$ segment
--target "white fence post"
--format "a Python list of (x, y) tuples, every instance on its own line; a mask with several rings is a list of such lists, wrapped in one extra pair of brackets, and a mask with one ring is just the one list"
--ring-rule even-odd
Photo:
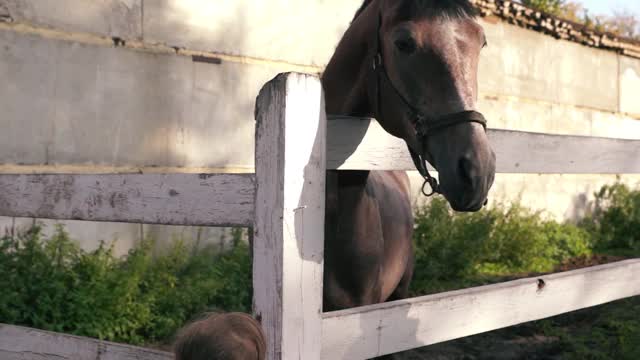
[(254, 311), (261, 322), (267, 337), (267, 360), (294, 359), (320, 360), (322, 337), (322, 298), (326, 152), (326, 119), (321, 85), (319, 80), (313, 76), (289, 73), (279, 75), (263, 87), (257, 100), (256, 109), (256, 187), (253, 270), (254, 298)]

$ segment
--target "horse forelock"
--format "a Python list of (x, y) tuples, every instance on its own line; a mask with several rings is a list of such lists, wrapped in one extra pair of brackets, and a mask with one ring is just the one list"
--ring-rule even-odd
[(437, 17), (452, 18), (472, 18), (477, 16), (477, 10), (470, 1), (466, 0), (403, 0), (400, 6), (404, 8), (404, 11), (408, 11), (407, 17), (422, 15)]
[[(477, 10), (471, 2), (467, 0), (400, 0), (400, 4), (398, 4), (398, 11), (402, 13), (401, 15), (407, 18), (427, 12), (428, 15), (433, 16), (453, 18), (473, 18), (479, 15)], [(352, 21), (358, 18), (374, 0), (365, 0), (356, 12)]]

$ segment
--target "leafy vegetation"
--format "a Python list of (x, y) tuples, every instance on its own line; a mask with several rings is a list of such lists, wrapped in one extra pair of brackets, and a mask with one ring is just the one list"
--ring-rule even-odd
[(612, 15), (608, 16), (602, 15), (591, 15), (588, 10), (579, 1), (563, 0), (521, 0), (523, 4), (549, 14), (557, 16), (574, 22), (583, 24), (598, 31), (612, 33), (622, 37), (640, 39), (640, 15), (632, 13), (623, 9), (614, 10)]
[(453, 214), (445, 200), (435, 198), (431, 203), (418, 211), (416, 215), (416, 226), (414, 237), (416, 252), (416, 263), (412, 287), (413, 294), (423, 294), (498, 280), (506, 276), (525, 273), (539, 273), (552, 271), (556, 266), (570, 259), (591, 254), (592, 238), (588, 232), (574, 225), (545, 220), (541, 214), (530, 211), (517, 204), (506, 207), (498, 206), (493, 209), (471, 214)]
[(550, 14), (559, 15), (563, 7), (567, 5), (565, 0), (522, 0), (523, 4), (528, 6)]
[(50, 239), (44, 240), (40, 227), (35, 227), (15, 237), (7, 236), (0, 239), (0, 300), (0, 322), (23, 325), (48, 330), (135, 344), (165, 340), (195, 314), (216, 307), (227, 310), (248, 311), (251, 300), (250, 263), (247, 246), (238, 240), (232, 251), (219, 255), (209, 248), (202, 249), (195, 253), (181, 241), (176, 241), (167, 252), (156, 257), (152, 255), (153, 242), (149, 240), (143, 242), (130, 251), (127, 256), (119, 258), (114, 256), (112, 248), (102, 243), (96, 251), (87, 252), (80, 249), (60, 226)]
[(594, 246), (597, 251), (624, 256), (638, 256), (640, 252), (640, 191), (631, 190), (628, 186), (619, 183), (609, 186), (604, 186), (595, 196), (595, 201), (592, 211), (582, 222), (582, 226), (594, 235)]

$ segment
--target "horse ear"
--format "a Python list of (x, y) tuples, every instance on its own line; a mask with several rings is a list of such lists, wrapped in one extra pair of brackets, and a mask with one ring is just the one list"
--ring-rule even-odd
[[(353, 19), (352, 18), (352, 22), (361, 15), (364, 10), (374, 1), (372, 0), (365, 0), (358, 10), (356, 12)], [(381, 0), (379, 1), (383, 1), (385, 0)]]

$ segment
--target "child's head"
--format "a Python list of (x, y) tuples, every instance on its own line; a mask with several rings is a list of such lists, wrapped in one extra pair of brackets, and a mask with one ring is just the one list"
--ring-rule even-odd
[(174, 349), (176, 360), (264, 360), (266, 351), (265, 338), (259, 323), (249, 315), (241, 313), (223, 313), (209, 315), (188, 325), (180, 331)]

